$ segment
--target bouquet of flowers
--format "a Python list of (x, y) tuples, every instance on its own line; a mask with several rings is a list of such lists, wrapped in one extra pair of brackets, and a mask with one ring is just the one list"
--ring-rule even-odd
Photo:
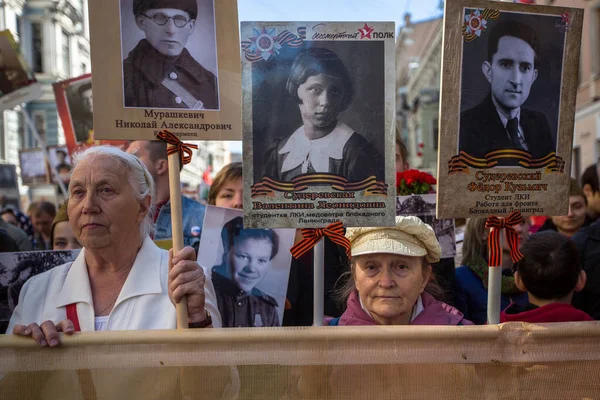
[(432, 186), (436, 184), (437, 180), (431, 175), (427, 173), (412, 169), (402, 172), (396, 172), (396, 187), (398, 196), (404, 196), (414, 194), (424, 194), (433, 193)]

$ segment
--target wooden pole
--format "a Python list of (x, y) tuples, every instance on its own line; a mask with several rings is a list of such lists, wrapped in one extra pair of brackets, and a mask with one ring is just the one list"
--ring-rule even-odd
[[(168, 156), (169, 179), (170, 193), (171, 217), (172, 229), (173, 253), (175, 254), (182, 250), (184, 246), (183, 236), (182, 209), (180, 183), (180, 156), (178, 151)], [(187, 297), (183, 297), (176, 306), (177, 324), (177, 329), (188, 329)], [(169, 143), (167, 147), (176, 147)]]
[(324, 312), (324, 238), (321, 238), (316, 244), (314, 248), (314, 292), (313, 299), (314, 303), (313, 312), (313, 326), (323, 326)]
[[(498, 266), (488, 266), (488, 301), (487, 314), (488, 324), (500, 324), (501, 300), (502, 270), (502, 265)], [(500, 234), (500, 250), (501, 252), (505, 242), (505, 229)]]

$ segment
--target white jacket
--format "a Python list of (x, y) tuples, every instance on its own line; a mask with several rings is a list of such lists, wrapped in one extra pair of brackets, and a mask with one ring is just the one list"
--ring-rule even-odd
[[(131, 330), (176, 329), (176, 310), (168, 295), (168, 252), (157, 247), (150, 238), (146, 237), (126, 280), (108, 320), (108, 330)], [(76, 303), (77, 313), (82, 331), (95, 331), (95, 317), (92, 296), (85, 258), (85, 249), (82, 250), (74, 262), (61, 265), (31, 278), (24, 284), (20, 293), (18, 304), (14, 311), (6, 332), (10, 334), (17, 323), (25, 325), (35, 322), (39, 324), (49, 319), (56, 323), (66, 318), (66, 305)], [(211, 314), (214, 327), (222, 327), (221, 319), (212, 282), (207, 276), (205, 287), (205, 308)]]

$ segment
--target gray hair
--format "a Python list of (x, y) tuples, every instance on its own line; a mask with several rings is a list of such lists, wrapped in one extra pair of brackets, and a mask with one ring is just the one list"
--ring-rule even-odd
[[(140, 201), (149, 195), (152, 199), (155, 195), (155, 186), (153, 178), (144, 164), (135, 156), (119, 149), (116, 147), (103, 145), (101, 146), (90, 147), (74, 155), (74, 172), (79, 163), (86, 159), (101, 156), (107, 157), (120, 164), (128, 173), (129, 182), (136, 200)], [(153, 215), (155, 210), (151, 206), (145, 218), (140, 225), (140, 235), (144, 238), (153, 234), (155, 229)]]

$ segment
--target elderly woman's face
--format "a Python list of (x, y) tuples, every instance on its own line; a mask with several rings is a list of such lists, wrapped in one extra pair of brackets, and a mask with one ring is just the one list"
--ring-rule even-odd
[(248, 239), (236, 242), (229, 252), (231, 273), (232, 278), (239, 288), (247, 292), (251, 291), (255, 286), (261, 282), (269, 270), (273, 245), (269, 240), (261, 238), (248, 238)]
[(423, 267), (422, 257), (414, 257), (391, 254), (378, 253), (378, 254), (363, 255), (355, 257), (354, 278), (357, 291), (364, 306), (371, 314), (377, 323), (383, 325), (392, 325), (409, 324), (412, 311), (420, 295), (427, 285), (431, 271), (431, 266)]
[(299, 107), (304, 124), (311, 124), (316, 127), (322, 128), (330, 125), (336, 121), (344, 98), (344, 90), (341, 79), (321, 73), (310, 77), (298, 87), (298, 97), (300, 101)]
[(69, 188), (68, 216), (75, 236), (85, 248), (102, 248), (110, 245), (130, 243), (134, 246), (140, 238), (140, 225), (147, 213), (150, 201), (149, 196), (141, 202), (135, 199), (128, 177), (128, 172), (124, 172), (122, 166), (107, 156), (100, 155), (82, 159), (73, 172)]

